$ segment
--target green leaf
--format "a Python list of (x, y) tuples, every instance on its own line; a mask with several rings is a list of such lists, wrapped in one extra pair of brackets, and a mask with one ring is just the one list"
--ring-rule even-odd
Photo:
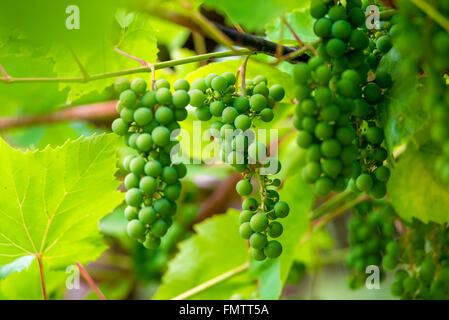
[(314, 197), (310, 185), (305, 182), (301, 177), (298, 171), (296, 174), (289, 177), (285, 182), (280, 192), (280, 200), (288, 203), (290, 207), (290, 212), (288, 216), (280, 221), (284, 228), (284, 232), (278, 239), (283, 247), (283, 251), (279, 259), (279, 263), (273, 260), (269, 260), (261, 262), (253, 261), (251, 267), (253, 274), (258, 273), (261, 280), (260, 287), (261, 299), (276, 299), (280, 296), (282, 288), (286, 281), (301, 239), (307, 229), (308, 219), (308, 213), (312, 206)]
[(264, 26), (285, 12), (295, 7), (300, 6), (302, 2), (307, 2), (308, 0), (297, 1), (283, 0), (254, 0), (250, 1), (228, 0), (206, 0), (204, 2), (206, 6), (216, 9), (229, 17), (231, 23), (237, 23), (249, 31), (263, 30)]
[[(314, 34), (313, 27), (315, 20), (310, 14), (310, 1), (305, 1), (301, 7), (286, 15), (286, 19), (288, 23), (293, 29), (301, 40), (306, 43), (312, 42), (320, 39)], [(291, 31), (285, 25), (282, 27), (283, 22), (279, 17), (275, 21), (267, 25), (265, 29), (267, 38), (272, 41), (279, 42), (288, 45), (293, 45), (298, 46), (298, 42)]]
[(35, 257), (31, 255), (27, 255), (29, 256), (25, 256), (21, 257), (6, 265), (0, 266), (0, 280), (5, 278), (12, 273), (16, 272), (20, 272), (23, 270), (28, 268), (33, 261)]
[(441, 184), (435, 176), (433, 171), (435, 160), (435, 154), (424, 150), (424, 145), (421, 149), (417, 149), (413, 145), (409, 144), (406, 151), (400, 155), (399, 160), (392, 171), (388, 186), (391, 201), (397, 213), (404, 219), (409, 221), (414, 217), (425, 222), (431, 221), (439, 223), (444, 223), (449, 222), (449, 215), (448, 211), (449, 203), (449, 189)]
[(404, 58), (398, 51), (393, 48), (390, 52), (381, 59), (378, 70), (389, 72), (393, 80), (393, 86), (386, 92), (384, 101), (380, 104), (380, 117), (384, 127), (387, 147), (391, 152), (396, 147), (404, 143), (418, 131), (426, 122), (427, 116), (423, 109), (422, 99), (422, 95), (418, 89), (418, 81), (416, 77), (408, 75), (404, 69)]
[(13, 149), (2, 140), (0, 142), (0, 164), (3, 176), (0, 182), (2, 193), (0, 200), (0, 264), (10, 263), (18, 258), (29, 255), (40, 255), (47, 266), (52, 267), (66, 266), (77, 261), (84, 263), (97, 258), (105, 249), (98, 228), (98, 221), (122, 201), (122, 195), (116, 191), (119, 184), (114, 177), (116, 147), (119, 139), (110, 133), (66, 142), (62, 147), (53, 149), (48, 147), (41, 151), (25, 152)]
[[(246, 242), (239, 235), (238, 211), (231, 209), (225, 214), (215, 216), (195, 225), (196, 234), (191, 238), (180, 243), (179, 252), (170, 263), (167, 271), (162, 279), (162, 283), (154, 299), (171, 299), (195, 287), (243, 265), (248, 260), (248, 251)], [(248, 276), (246, 271), (207, 289), (191, 297), (193, 299), (228, 299), (235, 293), (249, 293), (255, 290), (254, 282)]]

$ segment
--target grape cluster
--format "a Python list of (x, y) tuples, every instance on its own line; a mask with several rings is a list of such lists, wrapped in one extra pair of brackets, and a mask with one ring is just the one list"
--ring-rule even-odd
[(389, 259), (388, 253), (395, 249), (396, 244), (395, 240), (396, 230), (394, 223), (396, 219), (395, 213), (390, 205), (384, 205), (379, 208), (373, 208), (373, 202), (367, 200), (357, 205), (353, 210), (353, 215), (348, 221), (348, 240), (351, 248), (346, 258), (346, 265), (357, 272), (349, 277), (349, 286), (354, 289), (364, 285), (366, 278), (366, 267), (372, 265), (379, 266), (384, 259), (384, 261)]
[(383, 262), (384, 268), (391, 270), (397, 269), (395, 276), (395, 282), (392, 283), (391, 290), (393, 295), (406, 299), (449, 299), (449, 230), (446, 226), (433, 223), (425, 224), (418, 220), (414, 219), (411, 223), (404, 222), (404, 235), (395, 242), (390, 242), (387, 248), (387, 253), (384, 257)]
[[(361, 7), (361, 1), (351, 0), (344, 6), (333, 1), (315, 0), (311, 6), (311, 15), (315, 18), (314, 31), (321, 41), (317, 48), (318, 56), (311, 57), (307, 63), (299, 63), (294, 70), (295, 90), (297, 101), (295, 112), (294, 126), (300, 131), (297, 136), (297, 142), (300, 147), (306, 149), (307, 163), (302, 172), (303, 178), (314, 185), (315, 194), (325, 196), (333, 190), (338, 192), (346, 189), (348, 181), (353, 191), (369, 193), (373, 198), (383, 198), (386, 193), (386, 184), (390, 174), (389, 169), (382, 164), (387, 158), (387, 151), (381, 146), (384, 140), (383, 130), (379, 127), (378, 106), (382, 99), (383, 91), (392, 85), (392, 81), (389, 73), (377, 71), (378, 55), (386, 53), (390, 48), (379, 33), (376, 43), (368, 35), (368, 31), (361, 28), (364, 24), (365, 17)], [(368, 77), (368, 73), (373, 73), (376, 77)]]
[(120, 95), (117, 109), (121, 117), (113, 121), (112, 126), (113, 132), (124, 137), (125, 143), (138, 152), (138, 156), (130, 155), (124, 158), (123, 167), (129, 172), (124, 179), (124, 185), (127, 190), (125, 197), (126, 204), (125, 215), (128, 220), (127, 231), (130, 237), (139, 241), (148, 249), (154, 249), (160, 246), (160, 238), (165, 235), (172, 222), (172, 217), (177, 211), (176, 201), (179, 197), (181, 192), (181, 184), (179, 180), (185, 176), (187, 171), (184, 163), (172, 164), (170, 154), (171, 150), (177, 145), (179, 141), (171, 141), (171, 133), (180, 127), (178, 123), (187, 117), (186, 107), (189, 103), (190, 97), (188, 93), (189, 83), (185, 80), (179, 80), (174, 83), (175, 92), (171, 93), (169, 82), (163, 79), (156, 81), (154, 90), (147, 90), (145, 79), (137, 78), (130, 83), (126, 78), (118, 78), (114, 85), (115, 89)]
[[(409, 1), (399, 1), (400, 14), (397, 18), (397, 23), (391, 29), (394, 46), (400, 51), (404, 58), (404, 71), (410, 78), (415, 79), (419, 73), (426, 75), (420, 79), (421, 85), (419, 97), (421, 97), (424, 108), (431, 118), (431, 135), (433, 142), (439, 147), (439, 156), (435, 164), (435, 171), (444, 183), (449, 183), (449, 88), (444, 75), (449, 69), (449, 34), (436, 22), (428, 18), (426, 14)], [(447, 1), (438, 1), (432, 0), (427, 3), (444, 16), (449, 16), (449, 5)]]
[(257, 141), (253, 128), (256, 119), (266, 122), (272, 121), (274, 117), (273, 108), (276, 102), (282, 100), (285, 94), (284, 89), (281, 85), (268, 86), (267, 78), (261, 75), (245, 80), (244, 92), (237, 92), (236, 77), (232, 72), (225, 72), (221, 76), (214, 73), (209, 74), (205, 79), (201, 78), (194, 80), (190, 92), (190, 103), (195, 109), (195, 114), (199, 120), (206, 121), (214, 117), (218, 119), (211, 124), (210, 133), (221, 146), (221, 160), (233, 166), (235, 170), (242, 173), (243, 179), (237, 183), (236, 190), (239, 195), (246, 197), (253, 193), (252, 177), (257, 177), (259, 185), (260, 202), (253, 197), (249, 197), (244, 200), (241, 213), (239, 218), (241, 225), (239, 230), (242, 237), (249, 240), (249, 244), (252, 248), (252, 256), (257, 260), (263, 260), (267, 257), (272, 258), (278, 257), (282, 251), (282, 245), (276, 240), (268, 240), (268, 237), (277, 238), (283, 233), (283, 227), (279, 222), (271, 220), (288, 216), (289, 208), (286, 202), (279, 201), (279, 195), (275, 189), (280, 185), (279, 179), (271, 179), (266, 175), (260, 175), (258, 171), (262, 166), (266, 169), (274, 163), (275, 169), (269, 174), (275, 174), (280, 171), (281, 166), (278, 160), (268, 157), (268, 149), (265, 143)]

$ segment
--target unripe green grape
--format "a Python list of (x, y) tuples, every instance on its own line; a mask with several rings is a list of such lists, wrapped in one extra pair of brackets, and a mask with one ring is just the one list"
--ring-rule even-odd
[(252, 85), (254, 85), (254, 86), (261, 83), (267, 84), (268, 80), (267, 79), (264, 75), (257, 75), (252, 81)]
[(128, 124), (120, 118), (114, 120), (111, 127), (112, 127), (112, 130), (115, 134), (123, 136), (124, 135), (128, 133)]
[(147, 85), (144, 79), (140, 78), (137, 78), (133, 79), (130, 86), (132, 90), (138, 94), (141, 94), (145, 92)]
[(392, 84), (392, 79), (389, 73), (384, 71), (376, 71), (376, 82), (379, 86), (381, 88), (389, 88)]
[(134, 110), (125, 107), (125, 108), (122, 109), (120, 113), (120, 117), (125, 123), (129, 123), (133, 122), (134, 118)]
[(244, 180), (240, 180), (236, 185), (236, 190), (239, 195), (244, 196), (250, 195), (253, 189), (251, 182), (249, 180), (243, 179)]
[(326, 196), (331, 192), (333, 187), (333, 183), (332, 180), (326, 177), (321, 177), (323, 178), (320, 178), (315, 182), (314, 191), (316, 195), (321, 196)]
[(249, 109), (250, 105), (249, 100), (247, 97), (240, 96), (236, 98), (235, 97), (233, 105), (234, 107), (238, 112), (239, 113), (244, 113)]
[(180, 90), (187, 91), (185, 92), (189, 91), (190, 87), (190, 86), (187, 80), (183, 79), (179, 79), (175, 81), (174, 86), (173, 86), (176, 91)]
[(393, 282), (390, 288), (391, 294), (398, 297), (402, 296), (402, 295), (404, 291), (402, 281), (396, 281), (394, 282)]
[(391, 255), (394, 256), (398, 256), (401, 250), (400, 245), (395, 241), (391, 241), (387, 243), (386, 248), (386, 252)]
[(159, 105), (170, 105), (172, 101), (172, 97), (171, 93), (169, 89), (165, 87), (161, 87), (163, 88), (159, 88), (156, 92), (156, 101), (157, 101)]
[(245, 222), (250, 222), (251, 218), (254, 214), (252, 211), (248, 210), (244, 210), (240, 213), (239, 218), (239, 223), (242, 224)]
[(315, 128), (315, 136), (319, 139), (325, 140), (330, 138), (332, 136), (333, 132), (333, 127), (327, 123), (325, 122), (319, 122)]
[(167, 199), (172, 201), (176, 201), (179, 197), (181, 192), (181, 188), (179, 185), (175, 184), (171, 185), (169, 185), (164, 188), (164, 194)]
[(145, 227), (139, 220), (135, 219), (128, 222), (127, 227), (127, 232), (130, 237), (134, 239), (141, 239), (145, 234)]
[(295, 88), (295, 96), (298, 101), (302, 101), (304, 99), (309, 97), (310, 95), (310, 90), (307, 86), (303, 85), (297, 85)]
[(167, 223), (164, 220), (160, 219), (159, 218), (151, 227), (151, 234), (159, 238), (165, 235), (167, 231), (168, 227)]
[(377, 38), (376, 45), (377, 48), (381, 53), (385, 54), (391, 49), (392, 45), (391, 40), (389, 36), (383, 36), (378, 39)]
[(329, 9), (328, 14), (330, 19), (334, 21), (343, 20), (347, 19), (345, 7), (341, 6), (333, 6)]
[(225, 123), (234, 123), (235, 120), (239, 114), (237, 110), (233, 107), (227, 107), (223, 110), (222, 114), (222, 118)]
[(278, 222), (274, 221), (270, 223), (268, 227), (268, 235), (273, 238), (276, 238), (283, 234), (283, 228), (281, 224)]
[(159, 89), (163, 88), (168, 89), (170, 89), (170, 83), (165, 79), (158, 79), (155, 83), (155, 87), (156, 91)]
[[(212, 80), (219, 76), (218, 74), (214, 73), (210, 73), (205, 79), (206, 86), (209, 88), (212, 88)], [(214, 90), (216, 90), (215, 88)]]
[(174, 112), (174, 117), (176, 121), (182, 121), (186, 119), (188, 115), (188, 113), (186, 109), (176, 109)]
[(264, 252), (267, 257), (272, 259), (276, 258), (280, 256), (282, 252), (282, 246), (279, 242), (275, 240), (270, 240), (272, 241), (269, 241), (264, 249)]
[(339, 80), (337, 84), (337, 88), (340, 95), (347, 98), (354, 98), (356, 94), (356, 87), (351, 80), (345, 79), (343, 78)]
[(220, 76), (217, 76), (212, 79), (211, 84), (212, 89), (220, 92), (224, 92), (227, 88), (228, 87), (228, 83), (226, 79), (224, 77)]
[(319, 162), (320, 159), (322, 155), (321, 154), (320, 145), (316, 144), (313, 144), (307, 148), (307, 152), (306, 157), (307, 157), (307, 161), (312, 162), (310, 161)]
[(212, 115), (210, 111), (209, 107), (205, 106), (201, 107), (199, 107), (195, 109), (195, 114), (197, 118), (201, 121), (207, 121), (211, 119)]
[(340, 114), (340, 109), (335, 105), (331, 105), (327, 107), (326, 107), (321, 110), (320, 115), (324, 121), (335, 121), (339, 118)]
[(153, 146), (153, 142), (150, 134), (146, 133), (143, 133), (139, 135), (139, 136), (136, 140), (136, 145), (139, 150), (143, 151), (147, 151), (151, 150)]
[(162, 175), (161, 173), (162, 180), (168, 184), (173, 184), (177, 181), (178, 177), (176, 169), (172, 167), (164, 167), (162, 170)]
[(266, 97), (260, 94), (254, 94), (250, 99), (249, 103), (252, 110), (256, 111), (260, 111), (266, 107), (267, 105), (267, 101)]
[(170, 133), (169, 129), (165, 127), (160, 126), (153, 129), (151, 135), (154, 143), (158, 146), (163, 147), (169, 144), (170, 140)]
[(386, 192), (387, 192), (385, 183), (380, 181), (375, 181), (369, 193), (371, 197), (372, 197), (375, 199), (379, 199), (383, 198), (386, 194)]
[(154, 91), (148, 91), (142, 96), (141, 100), (142, 106), (149, 108), (153, 108), (157, 103), (156, 99), (156, 95)]
[(322, 171), (332, 177), (336, 177), (337, 175), (341, 173), (343, 167), (342, 164), (341, 160), (333, 158), (326, 158), (322, 163)]
[(379, 102), (381, 98), (381, 92), (380, 88), (377, 84), (371, 83), (364, 88), (364, 95), (367, 102), (371, 104), (375, 104)]
[(268, 224), (269, 221), (267, 216), (265, 214), (261, 213), (256, 213), (251, 217), (250, 222), (251, 229), (255, 231), (256, 232), (263, 232), (267, 228)]
[(332, 72), (330, 68), (326, 65), (323, 64), (316, 68), (315, 72), (316, 79), (318, 82), (319, 83), (324, 85), (328, 83), (332, 76)]
[(173, 111), (168, 107), (164, 106), (160, 106), (156, 111), (155, 114), (155, 118), (159, 123), (164, 124), (168, 124), (173, 121), (174, 117)]
[(225, 78), (229, 86), (230, 85), (234, 85), (236, 82), (236, 78), (234, 74), (235, 73), (229, 72), (224, 72), (222, 75), (223, 78)]
[(339, 21), (334, 22), (332, 26), (332, 35), (337, 38), (344, 40), (349, 38), (351, 34), (352, 30), (351, 26), (347, 21), (341, 20), (337, 20)]
[(141, 157), (134, 157), (130, 162), (129, 167), (131, 172), (138, 176), (141, 176), (144, 172), (144, 167), (146, 163), (145, 159), (144, 159)]
[(125, 201), (129, 206), (138, 207), (139, 207), (142, 201), (142, 191), (136, 188), (132, 188), (128, 190), (125, 195)]
[(382, 129), (374, 126), (373, 127), (369, 127), (366, 133), (366, 136), (365, 136), (368, 142), (375, 145), (379, 144), (383, 141), (384, 135)]
[(146, 207), (146, 206), (141, 208), (138, 214), (138, 219), (144, 224), (152, 224), (157, 218), (157, 212), (151, 207)]
[(147, 162), (144, 168), (144, 172), (147, 176), (151, 176), (155, 178), (161, 175), (162, 171), (162, 166), (159, 161), (155, 160), (151, 160)]
[(210, 112), (213, 116), (220, 117), (222, 114), (225, 107), (224, 103), (221, 101), (218, 100), (213, 102), (210, 105)]
[(275, 204), (274, 209), (275, 215), (279, 218), (285, 218), (289, 213), (289, 207), (287, 203), (283, 201), (280, 201)]
[(138, 212), (139, 212), (137, 208), (132, 206), (127, 206), (124, 211), (125, 216), (128, 221), (130, 221), (138, 218)]
[(126, 140), (126, 135), (125, 138), (125, 143), (132, 148), (135, 149), (137, 148), (136, 143), (136, 141), (138, 137), (140, 134), (138, 133), (132, 133)]
[(387, 270), (394, 270), (397, 266), (397, 257), (388, 254), (384, 256), (382, 262), (383, 267)]
[(180, 179), (184, 178), (185, 177), (187, 173), (187, 169), (184, 163), (181, 163), (177, 164), (173, 164), (173, 169), (174, 167), (177, 173), (177, 178)]
[(332, 97), (332, 93), (329, 88), (323, 87), (319, 87), (321, 88), (317, 88), (314, 93), (314, 99), (317, 105), (322, 106), (328, 105), (331, 101)]
[(374, 170), (374, 174), (377, 180), (381, 181), (382, 182), (387, 182), (390, 176), (390, 170), (385, 166), (380, 166)]
[(312, 1), (310, 8), (310, 13), (313, 18), (317, 19), (321, 18), (325, 16), (328, 10), (328, 8), (326, 4), (321, 1)]
[(365, 174), (361, 174), (356, 180), (356, 185), (359, 190), (367, 192), (370, 191), (373, 186), (373, 181), (372, 177), (368, 174), (364, 173)]
[(144, 176), (140, 181), (139, 188), (145, 193), (151, 195), (157, 190), (158, 184), (156, 179), (150, 176)]
[(359, 8), (353, 8), (349, 11), (348, 16), (348, 20), (354, 28), (356, 28), (362, 26), (364, 23), (366, 18), (364, 12)]
[(245, 239), (250, 239), (251, 236), (254, 232), (251, 227), (249, 222), (245, 222), (240, 225), (239, 230), (240, 236)]
[(120, 93), (130, 88), (130, 83), (128, 79), (124, 78), (120, 77), (122, 78), (117, 78), (115, 82), (114, 83), (114, 88), (117, 93)]
[(130, 171), (130, 162), (136, 157), (133, 155), (127, 155), (127, 156), (123, 158), (123, 162), (122, 163), (123, 167), (126, 171)]
[(311, 75), (311, 70), (307, 63), (305, 63), (301, 62), (296, 65), (293, 70), (294, 81), (298, 84), (306, 85)]
[(264, 234), (255, 232), (251, 235), (249, 239), (250, 246), (255, 249), (262, 249), (266, 246), (267, 242), (267, 238)]
[(306, 116), (302, 119), (301, 124), (302, 129), (311, 133), (315, 132), (314, 131), (314, 129), (317, 123), (317, 121), (316, 117), (310, 116)]
[(220, 134), (223, 139), (225, 138), (228, 139), (228, 137), (232, 137), (234, 132), (235, 128), (232, 123), (226, 123), (221, 127), (220, 132)]
[(319, 163), (315, 162), (310, 162), (304, 167), (303, 172), (303, 177), (309, 182), (313, 182), (317, 180), (321, 175), (321, 167)]
[(134, 111), (133, 117), (136, 124), (140, 126), (144, 126), (150, 123), (153, 118), (153, 115), (151, 110), (145, 107), (140, 107)]
[(330, 139), (322, 142), (321, 147), (321, 153), (326, 157), (332, 157), (330, 158), (337, 157), (341, 152), (341, 145), (338, 140), (334, 139)]
[(258, 204), (256, 199), (252, 198), (247, 198), (243, 201), (242, 205), (242, 209), (245, 210), (255, 211), (258, 207)]
[(326, 45), (326, 51), (328, 55), (334, 58), (338, 58), (344, 55), (346, 47), (344, 42), (342, 40), (334, 38), (334, 39), (329, 40)]
[(277, 84), (275, 84), (269, 88), (269, 96), (276, 101), (280, 101), (284, 98), (285, 94), (285, 90), (284, 89), (281, 85)]
[(417, 278), (413, 277), (409, 277), (405, 279), (402, 281), (404, 292), (411, 294), (415, 292), (417, 290), (419, 286), (419, 282)]
[(314, 24), (313, 28), (314, 32), (318, 37), (323, 38), (329, 37), (331, 35), (332, 27), (332, 20), (323, 17), (323, 18), (318, 19)]
[(188, 105), (190, 101), (190, 97), (186, 90), (177, 90), (173, 93), (172, 98), (172, 102), (176, 109), (182, 109), (184, 108)]
[(144, 242), (143, 241), (143, 246), (148, 249), (151, 250), (157, 249), (160, 245), (161, 241), (160, 238), (155, 237), (155, 236), (149, 234), (146, 238)]
[(134, 91), (130, 89), (127, 89), (120, 94), (120, 102), (127, 108), (133, 108), (137, 100), (137, 97)]
[(234, 121), (234, 126), (238, 129), (245, 131), (251, 127), (251, 120), (249, 116), (242, 114), (241, 114), (237, 116)]
[(353, 102), (355, 103), (355, 107), (352, 113), (353, 113), (353, 115), (359, 118), (364, 119), (368, 113), (369, 111), (369, 106), (367, 102), (365, 100), (361, 99), (357, 99)]
[(266, 257), (264, 253), (263, 249), (254, 249), (254, 247), (251, 251), (251, 256), (257, 261), (262, 261), (266, 259)]
[(256, 85), (253, 90), (253, 94), (260, 94), (266, 97), (268, 97), (269, 93), (269, 90), (267, 86), (263, 83), (260, 83)]
[(264, 108), (260, 113), (261, 120), (265, 122), (269, 122), (273, 120), (274, 116), (274, 115), (273, 111), (269, 108)]
[[(200, 78), (196, 78), (192, 83), (191, 88), (192, 90), (190, 91), (196, 90), (200, 90), (201, 92), (205, 92), (207, 88), (207, 86), (205, 80), (206, 79)], [(191, 97), (192, 99), (192, 96)]]
[(124, 185), (126, 189), (128, 189), (135, 188), (139, 186), (139, 177), (133, 173), (129, 173), (125, 178), (124, 181)]
[(165, 198), (161, 198), (154, 201), (153, 206), (156, 211), (162, 215), (165, 215), (169, 214), (171, 207), (171, 205), (169, 201)]
[(356, 29), (351, 32), (351, 34), (349, 40), (349, 44), (355, 49), (359, 50), (363, 50), (368, 47), (369, 43), (369, 39), (363, 30)]
[(315, 113), (316, 105), (315, 101), (312, 99), (306, 99), (301, 102), (300, 107), (301, 111), (306, 115), (312, 115)]
[(318, 56), (313, 56), (309, 58), (308, 64), (311, 69), (314, 70), (319, 66), (323, 64), (324, 64), (324, 59), (322, 57)]
[(313, 141), (313, 137), (309, 132), (305, 131), (300, 131), (297, 136), (297, 139), (296, 139), (298, 146), (300, 146), (302, 148), (307, 148)]

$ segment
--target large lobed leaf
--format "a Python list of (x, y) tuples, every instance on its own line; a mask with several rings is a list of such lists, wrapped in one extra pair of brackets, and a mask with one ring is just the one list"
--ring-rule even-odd
[(95, 259), (105, 248), (98, 229), (98, 221), (122, 201), (122, 195), (116, 191), (119, 183), (114, 177), (116, 148), (118, 140), (117, 136), (104, 134), (67, 142), (61, 147), (53, 149), (48, 147), (41, 151), (23, 152), (12, 148), (0, 139), (0, 166), (2, 170), (0, 206), (0, 264), (7, 264), (24, 256), (41, 256), (44, 264), (50, 267), (61, 267), (78, 261), (82, 263)]

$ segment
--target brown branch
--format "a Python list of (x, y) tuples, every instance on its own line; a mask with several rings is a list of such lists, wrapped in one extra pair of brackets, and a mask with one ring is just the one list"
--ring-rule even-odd
[(74, 121), (78, 120), (85, 121), (102, 121), (111, 120), (117, 117), (116, 105), (116, 101), (111, 101), (107, 102), (88, 105), (83, 105), (49, 113), (43, 114), (8, 117), (0, 118), (0, 130), (4, 130), (19, 127), (25, 127), (43, 124), (67, 121)]

